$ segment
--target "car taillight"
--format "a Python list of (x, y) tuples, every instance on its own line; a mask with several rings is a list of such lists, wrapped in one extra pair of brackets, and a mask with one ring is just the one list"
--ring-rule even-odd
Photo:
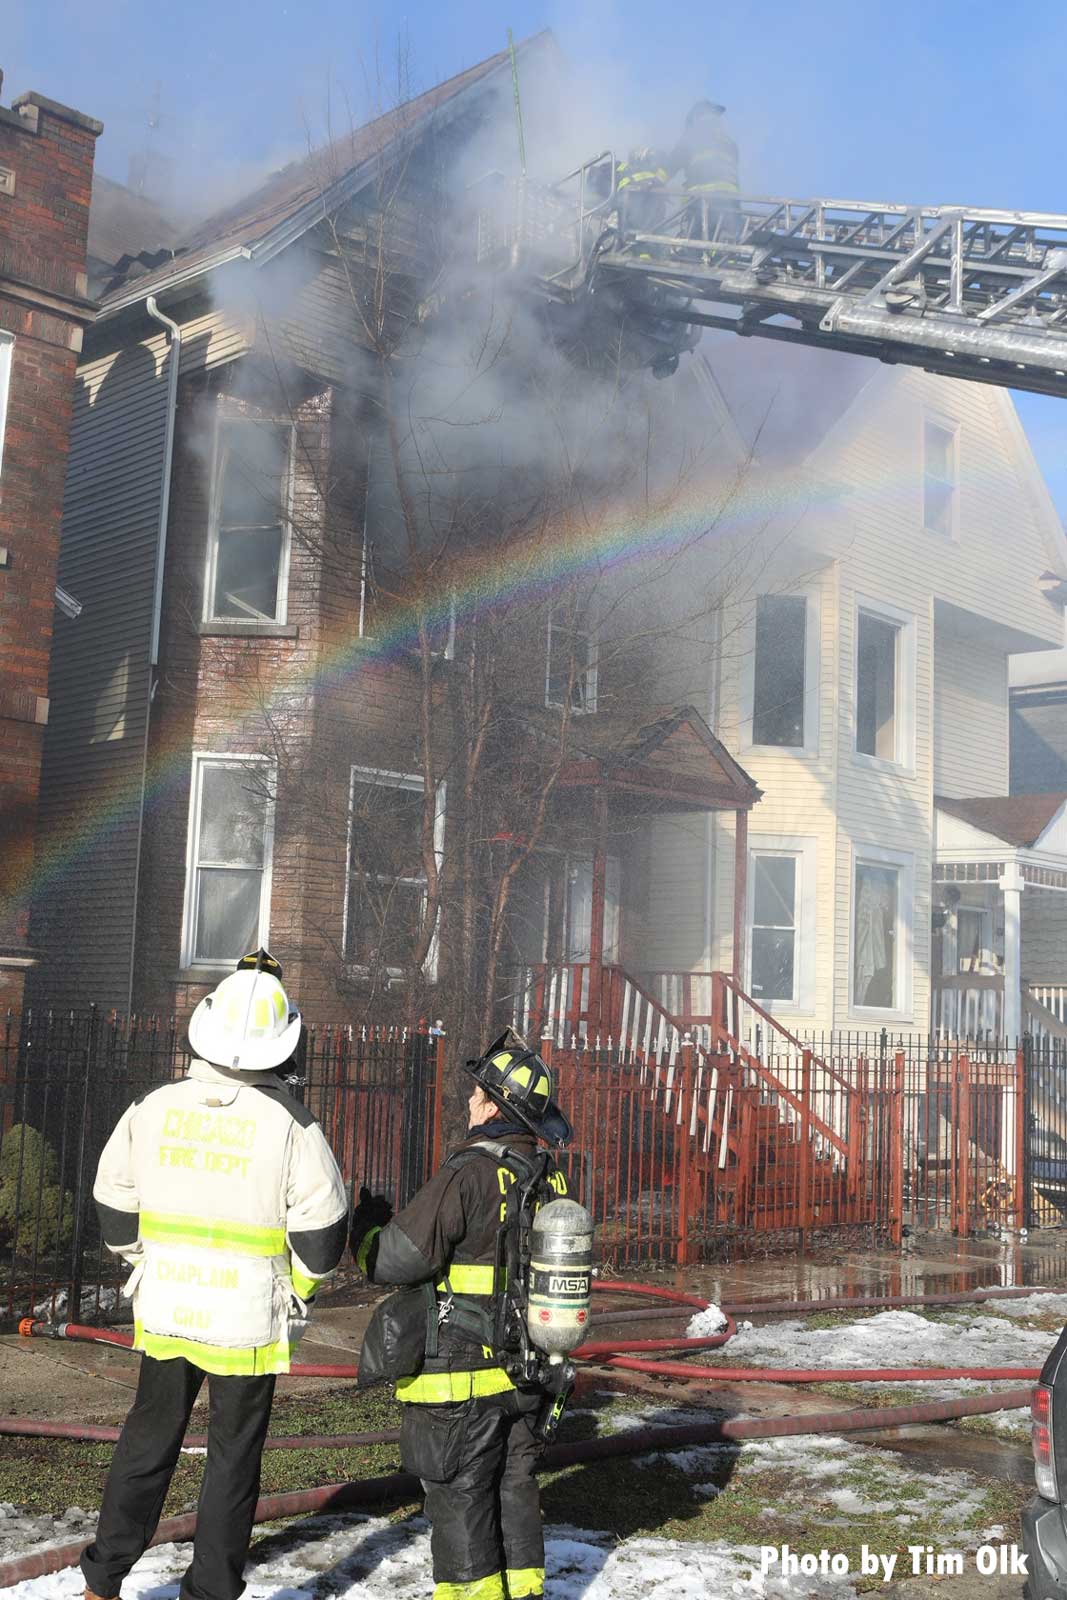
[(1042, 1497), (1054, 1501), (1059, 1501), (1056, 1466), (1053, 1448), (1052, 1425), (1052, 1388), (1039, 1384), (1033, 1391), (1031, 1408), (1032, 1426), (1032, 1444), (1035, 1466), (1035, 1479), (1037, 1491)]

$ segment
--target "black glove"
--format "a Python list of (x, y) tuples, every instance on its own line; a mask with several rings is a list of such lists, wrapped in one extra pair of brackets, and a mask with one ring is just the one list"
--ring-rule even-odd
[(360, 1187), (359, 1202), (353, 1210), (350, 1227), (349, 1244), (352, 1255), (362, 1270), (366, 1270), (366, 1263), (359, 1262), (359, 1250), (368, 1234), (374, 1229), (383, 1227), (391, 1220), (393, 1213), (391, 1205), (385, 1195), (373, 1195), (365, 1185)]

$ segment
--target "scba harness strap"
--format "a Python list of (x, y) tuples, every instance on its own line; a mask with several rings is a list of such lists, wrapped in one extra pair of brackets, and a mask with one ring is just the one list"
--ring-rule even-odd
[[(438, 1300), (438, 1322), (488, 1348), (497, 1349), (501, 1318), (497, 1314), (498, 1297), (503, 1296), (508, 1286), (506, 1269), (499, 1260), (500, 1251), (494, 1264), (453, 1264), (437, 1286)], [(443, 1165), (457, 1171), (482, 1157), (487, 1157), (512, 1174), (514, 1180), (508, 1189), (502, 1229), (506, 1230), (513, 1219), (513, 1207), (517, 1196), (542, 1175), (547, 1164), (546, 1157), (526, 1158), (500, 1141), (482, 1140), (452, 1154)], [(484, 1300), (490, 1300), (492, 1309), (485, 1307)]]

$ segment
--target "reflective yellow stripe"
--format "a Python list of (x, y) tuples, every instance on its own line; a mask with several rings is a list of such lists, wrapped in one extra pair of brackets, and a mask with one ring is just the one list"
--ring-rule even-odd
[(739, 185), (736, 180), (722, 179), (699, 183), (691, 183), (686, 185), (687, 191), (691, 193), (712, 192), (724, 192), (739, 194)]
[(507, 1569), (505, 1573), (505, 1584), (508, 1600), (526, 1600), (526, 1597), (538, 1597), (544, 1594), (544, 1567), (540, 1568)]
[(356, 1256), (356, 1265), (361, 1272), (366, 1273), (367, 1269), (367, 1262), (370, 1248), (375, 1238), (380, 1234), (381, 1229), (378, 1225), (369, 1229), (357, 1249)]
[(449, 1270), (447, 1277), (436, 1285), (437, 1291), (447, 1293), (450, 1288), (456, 1294), (493, 1295), (495, 1287), (495, 1267), (491, 1264), (462, 1264), (452, 1266)]
[(233, 1223), (213, 1223), (202, 1218), (148, 1213), (142, 1212), (140, 1218), (140, 1235), (142, 1239), (163, 1243), (232, 1250), (240, 1254), (267, 1257), (284, 1254), (286, 1249), (285, 1228)]
[(134, 1348), (157, 1360), (183, 1358), (203, 1371), (218, 1375), (255, 1376), (288, 1372), (290, 1368), (290, 1348), (287, 1338), (259, 1347), (229, 1348), (209, 1345), (186, 1339), (146, 1332), (140, 1322), (135, 1322)]
[(482, 1370), (427, 1373), (415, 1377), (398, 1379), (395, 1386), (396, 1398), (400, 1401), (411, 1403), (439, 1404), (504, 1393), (514, 1388), (512, 1381), (501, 1368), (488, 1368)]
[(478, 1579), (460, 1582), (439, 1582), (434, 1585), (434, 1600), (504, 1600), (503, 1577), (499, 1572)]
[(318, 1285), (318, 1280), (306, 1275), (298, 1269), (291, 1267), (291, 1279), (295, 1293), (302, 1299), (306, 1300), (315, 1293)]

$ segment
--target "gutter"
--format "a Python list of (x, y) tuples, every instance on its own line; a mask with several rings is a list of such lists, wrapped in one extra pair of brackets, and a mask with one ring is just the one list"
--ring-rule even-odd
[(159, 309), (155, 296), (150, 294), (145, 301), (146, 310), (151, 317), (166, 328), (170, 334), (167, 401), (160, 509), (157, 537), (155, 577), (149, 662), (152, 667), (158, 666), (163, 583), (177, 399), (182, 337), (179, 325), (163, 314)]

